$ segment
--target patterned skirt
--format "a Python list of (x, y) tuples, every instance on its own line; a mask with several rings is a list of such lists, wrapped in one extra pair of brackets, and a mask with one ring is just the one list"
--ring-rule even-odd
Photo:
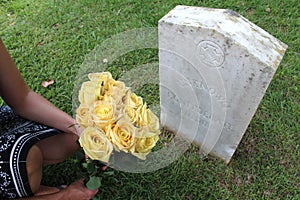
[(59, 130), (51, 128), (47, 126), (30, 121), (24, 119), (15, 114), (10, 107), (6, 106), (0, 106), (0, 199), (7, 198), (16, 198), (32, 196), (33, 194), (30, 187), (27, 174), (26, 165), (26, 158), (29, 151), (31, 147), (39, 141), (48, 137), (61, 133)]

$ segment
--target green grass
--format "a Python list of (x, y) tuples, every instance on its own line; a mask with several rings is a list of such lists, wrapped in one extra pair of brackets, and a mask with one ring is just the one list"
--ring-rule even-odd
[[(114, 175), (103, 178), (102, 187), (98, 195), (102, 199), (300, 199), (299, 145), (300, 91), (300, 5), (297, 0), (243, 0), (215, 0), (205, 1), (197, 0), (133, 1), (111, 0), (107, 1), (85, 0), (46, 0), (42, 1), (34, 0), (0, 0), (0, 34), (26, 81), (32, 89), (41, 94), (67, 113), (72, 114), (72, 96), (73, 84), (79, 67), (89, 53), (99, 44), (113, 35), (131, 29), (145, 27), (157, 27), (157, 21), (178, 4), (220, 8), (228, 8), (236, 11), (290, 46), (241, 142), (229, 165), (225, 164), (221, 161), (209, 156), (200, 159), (198, 147), (192, 147), (182, 158), (165, 168), (152, 173), (138, 174), (132, 174), (114, 170)], [(50, 185), (66, 184), (78, 179), (81, 168), (73, 156), (63, 163), (45, 168), (43, 182)], [(152, 61), (157, 61), (157, 52), (148, 50), (144, 52), (134, 52), (121, 58), (114, 63), (115, 77), (119, 72), (120, 66), (134, 66)], [(156, 100), (152, 95), (146, 95), (156, 89), (152, 86), (147, 89), (138, 91), (145, 96), (150, 103)], [(41, 82), (48, 79), (54, 79), (56, 83), (48, 88), (42, 88)], [(265, 12), (268, 6), (272, 12)]]

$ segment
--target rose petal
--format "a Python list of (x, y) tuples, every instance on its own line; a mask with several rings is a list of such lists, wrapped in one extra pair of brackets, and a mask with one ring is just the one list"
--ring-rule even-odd
[(89, 157), (86, 153), (85, 155), (85, 160), (88, 161), (89, 159)]
[(50, 79), (52, 80), (44, 81), (42, 82), (42, 86), (46, 88), (47, 87), (53, 84), (54, 84), (54, 80)]
[(102, 166), (101, 170), (104, 171), (106, 170), (108, 166), (106, 165), (104, 166)]

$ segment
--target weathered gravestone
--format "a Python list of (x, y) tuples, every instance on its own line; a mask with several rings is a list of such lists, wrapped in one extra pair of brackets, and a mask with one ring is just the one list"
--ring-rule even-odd
[(162, 124), (169, 129), (200, 145), (203, 151), (221, 158), (228, 163), (235, 151), (255, 112), (288, 46), (235, 12), (230, 10), (183, 6), (177, 6), (159, 21), (159, 63), (161, 114)]

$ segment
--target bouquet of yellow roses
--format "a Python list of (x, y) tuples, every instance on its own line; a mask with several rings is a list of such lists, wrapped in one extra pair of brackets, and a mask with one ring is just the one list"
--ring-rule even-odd
[(147, 153), (148, 155), (159, 139), (160, 130), (158, 117), (148, 108), (146, 103), (144, 103), (142, 98), (130, 90), (123, 82), (113, 79), (111, 73), (107, 72), (93, 73), (88, 74), (89, 81), (83, 82), (79, 94), (79, 100), (80, 104), (76, 111), (76, 121), (83, 130), (79, 139), (79, 142), (85, 153), (91, 159), (108, 163), (114, 150), (118, 152), (122, 151), (133, 155), (145, 161)]

